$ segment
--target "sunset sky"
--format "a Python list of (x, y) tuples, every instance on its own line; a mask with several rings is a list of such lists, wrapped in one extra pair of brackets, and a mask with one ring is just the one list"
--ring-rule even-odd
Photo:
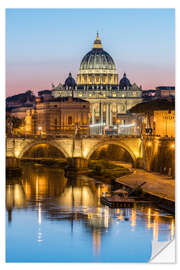
[(70, 71), (75, 79), (82, 59), (85, 54), (92, 49), (93, 43), (96, 37), (96, 32), (99, 31), (99, 35), (103, 45), (103, 49), (109, 53), (114, 60), (120, 79), (125, 71), (132, 84), (134, 81), (144, 89), (151, 89), (161, 85), (175, 85), (175, 28), (174, 21), (175, 13), (173, 9), (7, 9), (6, 14), (6, 81), (7, 97), (31, 89), (36, 95), (39, 90), (47, 89), (51, 89), (51, 83), (58, 84), (59, 82), (63, 83)]

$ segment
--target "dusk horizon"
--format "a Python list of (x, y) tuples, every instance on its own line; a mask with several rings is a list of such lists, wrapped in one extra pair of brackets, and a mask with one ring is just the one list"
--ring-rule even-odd
[(97, 31), (102, 42), (103, 49), (111, 55), (115, 63), (118, 75), (120, 80), (125, 72), (128, 78), (132, 84), (142, 85), (142, 90), (154, 89), (158, 86), (175, 86), (175, 70), (174, 19), (175, 13), (174, 9), (7, 9), (6, 14), (6, 95), (9, 96), (32, 90), (36, 95), (39, 90), (51, 89), (51, 84), (57, 85), (64, 82), (70, 71), (76, 81), (81, 61), (84, 55), (92, 49)]

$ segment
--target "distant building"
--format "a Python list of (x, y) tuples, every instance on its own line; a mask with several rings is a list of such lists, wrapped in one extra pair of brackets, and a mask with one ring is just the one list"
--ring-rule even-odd
[(175, 97), (175, 86), (159, 86), (157, 87), (156, 88), (157, 94), (162, 98), (171, 97)]
[(174, 98), (167, 100), (169, 99), (164, 99), (160, 98), (160, 99), (153, 100), (139, 104), (130, 109), (130, 112), (133, 113), (138, 114), (139, 118), (141, 117), (141, 124), (140, 128), (141, 130), (141, 134), (146, 135), (151, 135), (164, 137), (168, 136), (169, 137), (175, 137), (175, 102)]
[(33, 94), (31, 90), (29, 90), (24, 93), (23, 93), (9, 97), (6, 98), (6, 113), (7, 113), (20, 119), (25, 119), (26, 114), (27, 110), (34, 107), (36, 102), (36, 98)]
[(55, 134), (56, 135), (63, 135), (73, 134), (77, 133), (81, 135), (89, 135), (89, 102), (83, 100), (79, 98), (67, 97), (62, 98), (60, 97), (55, 99), (44, 101), (37, 102), (35, 108), (28, 109), (25, 119), (25, 126), (26, 134), (32, 134), (51, 135)]
[(170, 110), (166, 109), (168, 110), (155, 110), (154, 113), (154, 129), (155, 134), (164, 137), (166, 136), (171, 137), (175, 137), (175, 110)]
[(92, 49), (82, 58), (77, 76), (77, 83), (70, 72), (64, 84), (57, 85), (56, 88), (52, 83), (52, 95), (55, 97), (64, 97), (72, 95), (77, 98), (82, 98), (90, 103), (90, 114), (91, 134), (101, 134), (105, 131), (101, 127), (106, 127), (106, 129), (111, 129), (112, 127), (117, 125), (117, 114), (126, 114), (128, 110), (136, 104), (142, 102), (142, 90), (141, 86), (137, 86), (136, 83), (131, 84), (130, 80), (127, 77), (125, 72), (119, 81), (115, 63), (111, 55), (104, 50), (98, 33)]
[(7, 110), (9, 108), (13, 109), (11, 108), (25, 107), (29, 107), (27, 106), (32, 107), (35, 102), (35, 97), (32, 92), (33, 91), (29, 90), (24, 93), (19, 94), (11, 96), (12, 97), (7, 97), (6, 100), (6, 106)]
[(38, 92), (38, 96), (40, 99), (40, 101), (47, 101), (52, 99), (52, 91), (50, 90), (42, 90)]
[(142, 97), (144, 101), (145, 101), (162, 98), (162, 99), (171, 97), (175, 97), (175, 87), (173, 86), (160, 86), (156, 87), (156, 89), (144, 90), (142, 92)]
[(143, 90), (142, 93), (142, 97), (145, 102), (145, 100), (149, 100), (156, 99), (157, 98), (157, 94), (155, 89), (150, 89), (148, 90)]

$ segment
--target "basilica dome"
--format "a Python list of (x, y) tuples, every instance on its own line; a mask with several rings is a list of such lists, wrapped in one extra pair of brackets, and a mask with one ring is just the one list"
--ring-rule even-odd
[(119, 85), (120, 89), (126, 89), (131, 86), (131, 84), (129, 80), (126, 76), (126, 73), (124, 73), (123, 77), (120, 81)]
[(74, 88), (76, 86), (76, 82), (75, 82), (74, 78), (73, 78), (71, 73), (69, 73), (69, 75), (67, 79), (66, 78), (64, 86), (68, 88)]
[[(94, 48), (84, 56), (81, 62), (80, 66), (80, 70), (96, 70), (98, 73), (98, 70), (104, 69), (107, 70), (116, 70), (116, 67), (114, 62), (112, 58), (107, 52), (102, 49), (102, 47), (101, 43), (97, 43), (98, 40), (95, 40), (94, 44)], [(96, 46), (99, 45), (98, 47)]]
[(115, 64), (112, 58), (107, 52), (103, 50), (101, 40), (99, 39), (99, 35), (97, 32), (97, 36), (94, 42), (94, 44), (93, 49), (84, 56), (81, 62), (78, 76), (77, 81), (78, 84), (118, 84), (118, 77)]

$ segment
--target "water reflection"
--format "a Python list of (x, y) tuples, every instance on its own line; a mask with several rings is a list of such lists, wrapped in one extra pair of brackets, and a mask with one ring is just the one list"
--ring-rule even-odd
[[(139, 253), (143, 252), (139, 246), (137, 238), (140, 229), (142, 236), (149, 241), (166, 241), (174, 238), (175, 229), (174, 218), (152, 207), (137, 206), (132, 209), (109, 209), (109, 207), (102, 206), (100, 202), (100, 198), (103, 192), (109, 191), (111, 187), (83, 176), (71, 179), (64, 178), (64, 172), (61, 170), (38, 166), (24, 166), (23, 177), (7, 179), (6, 192), (6, 204), (8, 215), (8, 224), (13, 223), (13, 211), (15, 212), (14, 217), (18, 215), (19, 211), (26, 210), (26, 217), (30, 216), (29, 211), (36, 212), (37, 224), (35, 236), (37, 242), (40, 245), (47, 241), (52, 241), (51, 229), (46, 230), (46, 238), (44, 234), (45, 226), (51, 222), (58, 228), (58, 223), (64, 223), (62, 234), (67, 234), (76, 235), (80, 225), (82, 228), (83, 240), (79, 240), (79, 246), (82, 245), (85, 249), (89, 242), (89, 236), (91, 236), (91, 243), (93, 251), (92, 255), (89, 254), (86, 261), (111, 261), (106, 256), (107, 248), (111, 257), (116, 261), (123, 261), (117, 256), (121, 256), (116, 249), (123, 249), (127, 240), (135, 242), (139, 248)], [(145, 260), (140, 254), (136, 255), (132, 260), (137, 261)], [(76, 245), (72, 237), (68, 245)], [(6, 246), (14, 245), (10, 239)], [(58, 257), (54, 259), (49, 259), (49, 261), (58, 261)], [(107, 241), (106, 246), (102, 245), (102, 241)], [(85, 247), (83, 241), (87, 241)], [(33, 261), (39, 261), (35, 257)], [(131, 261), (127, 257), (125, 261)], [(31, 224), (26, 224), (27, 228)], [(69, 225), (70, 231), (68, 232), (68, 227)], [(147, 259), (150, 254), (146, 255)], [(10, 257), (14, 257), (11, 253)], [(34, 237), (32, 234), (29, 237)], [(41, 253), (41, 250), (36, 251)], [(69, 258), (64, 261), (69, 261)], [(21, 237), (29, 236), (25, 235)]]

